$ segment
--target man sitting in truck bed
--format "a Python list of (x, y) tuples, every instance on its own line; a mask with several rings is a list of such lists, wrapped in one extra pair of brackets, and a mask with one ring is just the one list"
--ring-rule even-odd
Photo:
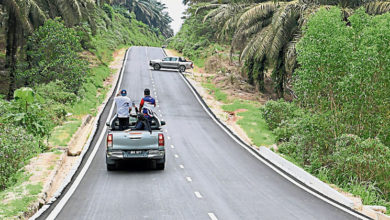
[(154, 98), (150, 96), (150, 90), (146, 88), (144, 91), (144, 98), (142, 98), (142, 99), (139, 106), (140, 111), (143, 117), (144, 118), (139, 119), (135, 128), (137, 130), (147, 130), (151, 131), (150, 125), (151, 123), (151, 121), (154, 116), (154, 109), (156, 105), (156, 102)]

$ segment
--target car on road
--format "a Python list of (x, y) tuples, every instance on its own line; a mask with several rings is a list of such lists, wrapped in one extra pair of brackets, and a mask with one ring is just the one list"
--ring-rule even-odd
[(189, 61), (182, 57), (170, 56), (162, 59), (151, 60), (149, 63), (150, 66), (153, 67), (154, 70), (159, 70), (162, 68), (173, 69), (177, 69), (181, 72), (185, 72), (187, 68), (188, 69), (192, 69), (193, 67), (193, 62)]
[(129, 129), (125, 130), (119, 130), (119, 121), (116, 116), (110, 121), (107, 122), (108, 129), (106, 147), (106, 160), (107, 170), (111, 171), (116, 169), (121, 161), (138, 160), (148, 160), (153, 162), (156, 169), (160, 170), (164, 170), (165, 166), (165, 144), (164, 135), (161, 127), (166, 124), (164, 121), (160, 121), (157, 117), (154, 117), (151, 122), (151, 132), (147, 130), (134, 130), (137, 122), (137, 115), (131, 115), (129, 119)]

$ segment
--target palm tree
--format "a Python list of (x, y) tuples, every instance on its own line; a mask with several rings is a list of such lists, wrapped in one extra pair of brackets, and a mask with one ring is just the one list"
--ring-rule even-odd
[(159, 1), (153, 0), (128, 0), (124, 1), (114, 2), (114, 4), (124, 5), (129, 11), (134, 13), (137, 19), (150, 26), (159, 30), (163, 36), (168, 38), (173, 36), (173, 31), (169, 25), (172, 20), (168, 13), (164, 11), (166, 8), (165, 4), (160, 3)]
[(35, 27), (41, 25), (45, 21), (47, 17), (40, 7), (38, 5), (36, 1), (32, 0), (10, 0), (2, 2), (8, 15), (7, 21), (6, 46), (6, 59), (5, 68), (9, 73), (10, 83), (8, 95), (8, 99), (12, 99), (15, 85), (15, 74), (17, 58), (17, 53), (19, 49), (24, 43), (24, 39), (25, 35), (31, 33)]
[(6, 22), (7, 29), (6, 32), (6, 60), (5, 69), (9, 72), (10, 84), (8, 95), (8, 99), (12, 98), (15, 85), (15, 73), (18, 54), (25, 42), (28, 35), (32, 33), (33, 30), (42, 25), (49, 18), (62, 17), (67, 26), (73, 26), (79, 24), (84, 19), (88, 17), (89, 12), (96, 4), (90, 0), (5, 0), (1, 0), (0, 4), (3, 5), (7, 15)]
[[(286, 91), (291, 92), (292, 91), (289, 87), (289, 81), (294, 70), (297, 67), (295, 45), (301, 36), (301, 30), (309, 14), (315, 12), (321, 4), (332, 5), (337, 4), (342, 6), (355, 8), (364, 5), (368, 14), (380, 14), (390, 11), (390, 2), (380, 2), (374, 1), (366, 3), (366, 1), (324, 0), (303, 0), (290, 2), (286, 1), (280, 2), (271, 1), (260, 3), (211, 3), (198, 6), (197, 11), (205, 10), (209, 10), (208, 14), (204, 17), (204, 20), (210, 20), (219, 29), (221, 34), (231, 43), (231, 54), (238, 51), (241, 63), (246, 71), (249, 82), (258, 85), (260, 90), (264, 90), (264, 82), (266, 69), (271, 70), (272, 74), (268, 77), (272, 77), (274, 82), (276, 91), (279, 97), (283, 97)], [(345, 15), (348, 16), (350, 10), (345, 9)]]

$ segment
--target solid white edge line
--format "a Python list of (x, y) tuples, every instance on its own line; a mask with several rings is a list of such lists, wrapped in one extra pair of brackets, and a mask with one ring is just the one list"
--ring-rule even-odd
[[(104, 127), (97, 142), (86, 163), (73, 183), (67, 192), (55, 207), (50, 214), (46, 219), (47, 220), (54, 220), (62, 210), (62, 209), (73, 194), (74, 192), (77, 188), (87, 171), (95, 156), (104, 137), (107, 130), (107, 129), (106, 125)], [(122, 70), (120, 78), (117, 85), (118, 85), (116, 92), (113, 94), (117, 94), (119, 91), (123, 77), (127, 62), (128, 54), (130, 50), (128, 50), (126, 54), (124, 66)], [(111, 118), (112, 113), (114, 108), (113, 108), (115, 103), (113, 102), (109, 113), (108, 118)]]
[(218, 219), (215, 215), (214, 213), (208, 213), (208, 217), (209, 216), (211, 220), (218, 220)]
[(201, 198), (203, 198), (201, 194), (199, 193), (201, 192), (195, 191), (194, 193), (196, 197), (200, 199)]
[(352, 215), (358, 218), (363, 219), (367, 219), (360, 215), (328, 199), (310, 190), (305, 186), (302, 185), (279, 170), (271, 164), (253, 152), (253, 151), (243, 144), (234, 136), (223, 126), (217, 121), (205, 106), (199, 98), (195, 91), (194, 90), (189, 84), (182, 74), (179, 73), (179, 74), (183, 80), (190, 89), (207, 114), (213, 119), (216, 124), (235, 141), (242, 147), (248, 151), (250, 153), (256, 158), (261, 161), (276, 172), (297, 186), (302, 189), (316, 197)]

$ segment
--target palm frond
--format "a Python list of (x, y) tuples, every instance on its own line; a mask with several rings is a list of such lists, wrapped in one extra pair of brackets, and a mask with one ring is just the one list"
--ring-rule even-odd
[(259, 20), (261, 20), (268, 17), (275, 11), (276, 7), (275, 3), (269, 2), (265, 2), (267, 3), (263, 3), (259, 4), (243, 13), (237, 23), (237, 26), (249, 26), (254, 23), (255, 23)]
[(390, 11), (390, 2), (386, 1), (372, 1), (374, 2), (370, 2), (364, 5), (365, 8), (367, 13), (371, 15), (378, 15), (383, 14)]

